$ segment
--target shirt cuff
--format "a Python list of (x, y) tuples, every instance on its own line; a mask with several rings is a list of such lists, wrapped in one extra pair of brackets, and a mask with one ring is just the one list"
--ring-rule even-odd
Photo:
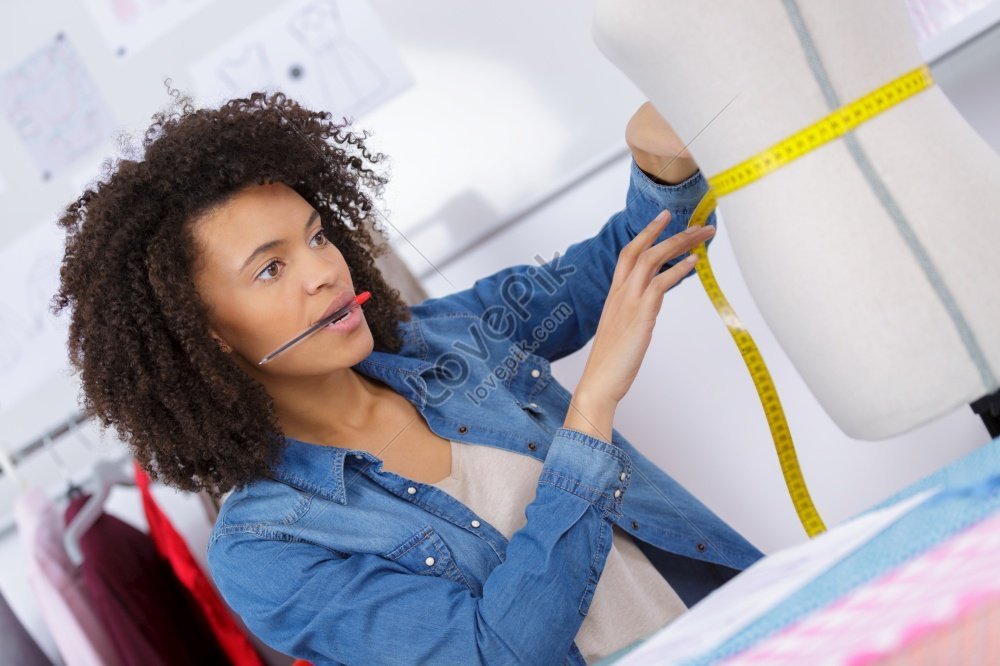
[(686, 179), (676, 184), (657, 183), (639, 167), (633, 157), (631, 161), (631, 175), (632, 183), (637, 192), (660, 210), (668, 207), (672, 211), (684, 208), (694, 209), (708, 191), (708, 182), (700, 169)]
[(556, 430), (545, 460), (543, 470), (539, 480), (585, 499), (601, 509), (603, 514), (617, 518), (621, 517), (621, 505), (632, 475), (632, 462), (628, 453), (617, 445), (569, 428), (560, 428)]

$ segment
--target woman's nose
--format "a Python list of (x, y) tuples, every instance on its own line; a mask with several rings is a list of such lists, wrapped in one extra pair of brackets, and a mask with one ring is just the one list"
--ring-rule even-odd
[(314, 257), (307, 261), (304, 267), (304, 285), (308, 293), (314, 293), (327, 286), (335, 284), (337, 280), (338, 270), (336, 263), (324, 258)]

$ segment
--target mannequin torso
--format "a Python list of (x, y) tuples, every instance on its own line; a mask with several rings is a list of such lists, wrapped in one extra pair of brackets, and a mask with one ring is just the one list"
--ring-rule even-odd
[[(721, 199), (718, 207), (747, 285), (771, 329), (822, 406), (845, 433), (858, 439), (879, 439), (904, 432), (997, 389), (1000, 366), (1000, 302), (993, 285), (1000, 283), (1000, 265), (994, 253), (1000, 242), (1000, 158), (966, 123), (936, 85), (868, 121), (846, 137), (821, 147), (748, 186)], [(600, 49), (635, 83), (686, 142), (707, 177), (723, 171), (922, 63), (902, 0), (895, 2), (771, 0), (749, 3), (732, 0), (714, 3), (711, 10), (678, 0), (598, 0), (593, 33)]]

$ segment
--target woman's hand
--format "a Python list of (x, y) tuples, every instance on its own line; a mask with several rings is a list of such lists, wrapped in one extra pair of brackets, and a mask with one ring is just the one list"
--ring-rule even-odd
[(574, 393), (564, 427), (580, 430), (606, 441), (611, 441), (611, 426), (614, 410), (631, 386), (647, 350), (665, 293), (695, 266), (694, 262), (685, 260), (657, 274), (666, 262), (710, 238), (714, 232), (713, 226), (693, 227), (653, 244), (670, 219), (670, 211), (664, 211), (621, 250), (590, 353), (581, 378)]
[(648, 100), (631, 117), (626, 127), (625, 139), (638, 166), (655, 181), (672, 185), (684, 181), (697, 171), (698, 166), (689, 152), (684, 148), (684, 144), (664, 118), (656, 110)]

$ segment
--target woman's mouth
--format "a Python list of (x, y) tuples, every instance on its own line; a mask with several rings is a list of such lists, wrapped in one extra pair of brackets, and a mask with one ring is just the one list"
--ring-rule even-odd
[(361, 306), (356, 306), (350, 311), (348, 315), (335, 322), (324, 327), (322, 330), (338, 333), (348, 333), (358, 328), (362, 319)]

